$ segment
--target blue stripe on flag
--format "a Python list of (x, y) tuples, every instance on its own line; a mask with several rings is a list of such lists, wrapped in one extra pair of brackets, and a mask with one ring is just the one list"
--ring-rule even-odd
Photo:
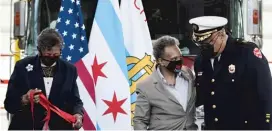
[(131, 96), (131, 104), (132, 104), (136, 102), (137, 96), (137, 95), (135, 91)]
[(112, 53), (120, 67), (123, 73), (126, 77), (128, 79), (126, 59), (125, 48), (123, 36), (122, 26), (120, 21), (118, 17), (110, 0), (99, 0), (97, 6), (96, 14), (95, 15), (95, 19)]
[(130, 54), (127, 49), (125, 50), (126, 54), (127, 57), (131, 55)]
[(97, 131), (101, 131), (101, 129), (98, 123), (97, 124)]

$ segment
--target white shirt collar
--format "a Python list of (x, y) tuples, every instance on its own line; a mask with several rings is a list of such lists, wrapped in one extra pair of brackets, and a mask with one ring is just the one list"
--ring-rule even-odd
[[(159, 75), (160, 78), (162, 79), (163, 83), (169, 86), (174, 86), (176, 85), (168, 84), (168, 83), (165, 78), (162, 74), (159, 67), (158, 66), (156, 70)], [(176, 78), (177, 79), (179, 77), (181, 77), (181, 71)]]
[[(45, 65), (44, 65), (41, 61), (41, 66), (44, 67), (49, 67)], [(50, 66), (51, 67), (55, 66), (56, 64), (56, 62)]]

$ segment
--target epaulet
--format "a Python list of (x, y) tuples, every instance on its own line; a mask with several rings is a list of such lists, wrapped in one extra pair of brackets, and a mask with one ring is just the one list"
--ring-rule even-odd
[(237, 38), (236, 41), (237, 44), (249, 44), (250, 42), (240, 38)]

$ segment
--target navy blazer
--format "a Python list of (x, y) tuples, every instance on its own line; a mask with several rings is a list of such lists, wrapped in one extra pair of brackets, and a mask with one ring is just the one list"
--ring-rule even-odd
[[(42, 90), (43, 94), (46, 95), (41, 64), (38, 56), (32, 56), (21, 60), (16, 63), (14, 70), (9, 81), (6, 97), (4, 104), (5, 108), (9, 113), (13, 114), (9, 128), (9, 130), (32, 130), (33, 128), (32, 114), (31, 113), (29, 104), (24, 106), (21, 102), (21, 97), (25, 94), (31, 89), (37, 88)], [(60, 59), (57, 62), (56, 66), (57, 66), (52, 85), (51, 91), (48, 100), (53, 104), (58, 107), (62, 110), (73, 115), (77, 113), (83, 115), (83, 103), (80, 97), (76, 81), (77, 77), (77, 72), (76, 68), (71, 64)], [(56, 114), (51, 111), (51, 119), (49, 125), (50, 130), (68, 130), (72, 129), (72, 125), (68, 123), (63, 119)], [(43, 107), (38, 104), (35, 104), (34, 111), (34, 130), (40, 130), (43, 128), (44, 124), (43, 120), (47, 113)], [(33, 66), (32, 70), (27, 70), (28, 65)]]
[(196, 76), (197, 106), (200, 105), (204, 105), (205, 130), (272, 130), (272, 124), (270, 115), (272, 114), (272, 80), (268, 62), (265, 56), (260, 52), (256, 53), (258, 48), (255, 43), (246, 42), (240, 39), (234, 39), (230, 36), (229, 36), (224, 50), (221, 55), (220, 60), (213, 71), (210, 59), (206, 59), (200, 55), (196, 59), (194, 69)]

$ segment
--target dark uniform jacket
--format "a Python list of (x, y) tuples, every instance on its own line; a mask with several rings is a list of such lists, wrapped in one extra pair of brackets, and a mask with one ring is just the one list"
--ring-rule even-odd
[[(42, 70), (40, 61), (37, 55), (36, 57), (32, 57), (26, 58), (17, 62), (16, 64), (8, 85), (8, 89), (6, 94), (6, 98), (4, 102), (5, 108), (9, 113), (13, 114), (9, 128), (9, 130), (33, 130), (33, 125), (32, 116), (29, 104), (25, 106), (21, 104), (21, 97), (25, 94), (31, 89), (40, 88), (45, 96), (46, 96)], [(53, 104), (58, 107), (62, 110), (73, 115), (77, 113), (83, 115), (83, 104), (80, 98), (78, 88), (76, 82), (77, 77), (77, 73), (76, 68), (72, 65), (62, 60), (58, 60), (56, 66), (56, 72), (54, 76), (50, 94), (49, 97), (49, 101)], [(51, 111), (51, 119), (49, 125), (50, 130), (55, 130), (59, 129), (64, 130), (68, 130), (73, 129), (72, 124), (68, 123), (63, 119), (56, 114)], [(34, 111), (34, 130), (40, 130), (43, 128), (44, 124), (43, 120), (47, 112), (45, 111), (43, 107), (38, 104), (35, 104)], [(32, 65), (32, 70), (30, 69)]]
[(204, 59), (201, 55), (196, 59), (194, 68), (196, 77), (197, 99), (196, 106), (204, 105), (205, 121), (205, 129), (210, 130), (229, 130), (236, 129), (251, 130), (272, 129), (271, 126), (272, 98), (272, 92), (271, 75), (268, 62), (265, 57), (254, 43), (246, 42), (229, 37), (225, 49), (222, 53), (218, 64), (213, 71), (210, 59)]

